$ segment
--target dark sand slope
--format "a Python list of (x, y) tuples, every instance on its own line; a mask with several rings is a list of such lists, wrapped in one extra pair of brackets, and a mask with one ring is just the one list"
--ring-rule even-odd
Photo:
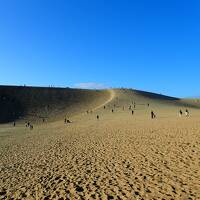
[(109, 91), (91, 90), (72, 89), (68, 88), (29, 87), (0, 86), (0, 108), (1, 112), (0, 117), (0, 123), (4, 123), (15, 120), (24, 118), (32, 120), (37, 120), (41, 121), (40, 118), (45, 118), (51, 121), (62, 118), (66, 115), (71, 116), (69, 115), (80, 113), (88, 109), (92, 108), (101, 104), (111, 97)]
[[(80, 92), (90, 94), (95, 94), (93, 100), (87, 103), (81, 101), (77, 104), (71, 100), (71, 105), (67, 106), (65, 110), (71, 106), (69, 114), (74, 122), (66, 125), (57, 117), (50, 116), (51, 123), (37, 123), (32, 131), (24, 127), (24, 123), (21, 119), (14, 128), (11, 124), (0, 124), (0, 199), (71, 199), (75, 200), (80, 199), (156, 199), (175, 199), (179, 200), (200, 199), (200, 116), (199, 103), (191, 101), (167, 97), (155, 94), (123, 89), (115, 89), (101, 92), (94, 91), (74, 90), (74, 94)], [(178, 117), (178, 110), (188, 108), (190, 112), (190, 117)], [(154, 120), (149, 119), (151, 109), (158, 115)], [(80, 113), (76, 112), (74, 105), (80, 107)], [(93, 112), (88, 114), (84, 111), (93, 108)], [(134, 115), (131, 114), (130, 106), (134, 111)], [(51, 112), (58, 113), (53, 108)], [(51, 104), (57, 108), (57, 104)], [(97, 121), (96, 115), (100, 115)]]

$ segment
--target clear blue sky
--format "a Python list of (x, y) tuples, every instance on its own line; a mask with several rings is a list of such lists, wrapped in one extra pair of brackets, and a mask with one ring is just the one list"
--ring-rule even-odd
[(86, 0), (0, 0), (0, 84), (25, 85), (33, 85), (44, 86), (48, 85), (67, 86), (71, 87), (76, 86), (80, 83), (85, 84), (91, 83), (103, 85), (111, 87), (124, 87), (140, 89), (179, 97), (196, 96), (200, 96), (200, 1), (186, 0)]

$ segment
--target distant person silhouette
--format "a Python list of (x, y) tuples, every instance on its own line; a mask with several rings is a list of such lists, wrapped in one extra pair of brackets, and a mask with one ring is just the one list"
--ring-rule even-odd
[(112, 109), (112, 114), (114, 111), (114, 109)]
[(68, 118), (66, 122), (68, 123), (72, 123), (71, 122)]
[(133, 116), (134, 112), (132, 109), (132, 114)]
[(188, 117), (189, 117), (189, 112), (187, 108), (185, 111), (185, 116)]
[(95, 116), (97, 117), (97, 120), (99, 120), (99, 115)]
[(179, 116), (181, 117), (183, 113), (182, 110), (179, 110)]
[(14, 128), (16, 126), (16, 122), (14, 120), (13, 124)]
[(151, 119), (154, 119), (156, 116), (152, 110), (151, 113)]
[(30, 122), (25, 122), (25, 126), (28, 127), (30, 126)]

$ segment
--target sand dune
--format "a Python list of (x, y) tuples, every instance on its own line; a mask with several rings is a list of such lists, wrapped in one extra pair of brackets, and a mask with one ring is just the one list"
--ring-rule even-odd
[(100, 105), (105, 102), (110, 98), (110, 92), (106, 90), (86, 90), (66, 88), (38, 87), (8, 86), (0, 86), (0, 106), (1, 112), (0, 119), (0, 123), (4, 123), (9, 122), (15, 120), (23, 119), (40, 122), (43, 117), (49, 121), (54, 121), (63, 118), (65, 115), (69, 116), (80, 113), (88, 109), (93, 108)]
[[(30, 130), (24, 126), (24, 120), (16, 121), (16, 128), (9, 123), (0, 125), (0, 199), (200, 199), (200, 137), (199, 108), (200, 104), (175, 98), (170, 98), (142, 92), (124, 89), (113, 89), (101, 94), (88, 103), (83, 101), (79, 103), (79, 112), (74, 112), (73, 108), (68, 109), (72, 123), (68, 124), (63, 123), (63, 113), (61, 118), (57, 117), (44, 123), (40, 123), (35, 120), (34, 129)], [(179, 117), (178, 113), (179, 109), (185, 110), (189, 109), (190, 117)], [(150, 119), (150, 110), (156, 112), (156, 119)], [(94, 111), (88, 114), (84, 111), (89, 109)], [(99, 121), (95, 116), (99, 114)], [(135, 110), (132, 116), (131, 109)]]

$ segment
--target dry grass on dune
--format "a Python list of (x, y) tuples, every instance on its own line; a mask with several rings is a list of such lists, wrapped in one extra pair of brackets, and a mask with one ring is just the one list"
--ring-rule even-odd
[[(200, 135), (199, 110), (192, 108), (189, 109), (190, 113), (190, 117), (178, 117), (178, 109), (185, 109), (185, 104), (180, 103), (176, 100), (169, 101), (169, 99), (154, 99), (126, 90), (112, 90), (110, 96), (105, 100), (106, 106), (104, 110), (104, 102), (93, 101), (94, 106), (93, 113), (87, 114), (85, 112), (72, 116), (73, 123), (64, 125), (62, 121), (57, 121), (50, 123), (39, 124), (31, 131), (25, 128), (22, 124), (18, 123), (15, 128), (7, 124), (0, 126), (0, 178), (0, 199), (42, 199), (200, 199)], [(155, 111), (158, 117), (151, 121), (149, 113), (152, 109)], [(134, 106), (134, 101), (136, 105), (133, 116), (128, 106)], [(95, 119), (97, 114), (100, 116), (99, 120)], [(114, 109), (113, 114), (110, 109)], [(87, 105), (83, 110), (88, 108)]]

